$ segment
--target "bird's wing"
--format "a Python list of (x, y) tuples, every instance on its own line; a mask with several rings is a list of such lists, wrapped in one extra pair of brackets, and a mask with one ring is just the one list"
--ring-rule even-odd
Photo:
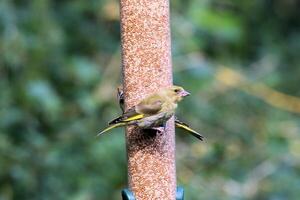
[(129, 122), (141, 119), (147, 116), (155, 114), (160, 110), (161, 110), (161, 102), (159, 101), (154, 101), (152, 102), (147, 104), (141, 103), (136, 106), (133, 107), (125, 112), (124, 114), (108, 123), (110, 124), (108, 125), (118, 124), (116, 123), (125, 122)]
[(110, 122), (109, 121), (109, 125), (118, 124), (116, 123), (125, 122), (129, 122), (135, 120), (137, 120), (143, 118), (144, 115), (140, 113), (136, 112), (136, 111), (135, 107), (132, 107), (132, 108), (128, 110), (120, 116), (118, 118), (114, 119)]
[(162, 108), (162, 104), (163, 104), (161, 100), (157, 100), (153, 99), (155, 100), (150, 100), (145, 102), (143, 101), (136, 106), (136, 111), (140, 113), (142, 113), (146, 115), (153, 115), (158, 113)]
[(201, 135), (201, 134), (194, 130), (187, 124), (183, 122), (182, 122), (176, 118), (175, 119), (175, 125), (177, 128), (181, 128), (187, 131), (193, 135), (195, 137), (202, 141), (203, 141), (204, 137), (204, 136)]
[(127, 124), (123, 122), (124, 123), (120, 123), (112, 124), (110, 125), (99, 133), (96, 135), (98, 136), (114, 128), (121, 127), (121, 126), (125, 126)]

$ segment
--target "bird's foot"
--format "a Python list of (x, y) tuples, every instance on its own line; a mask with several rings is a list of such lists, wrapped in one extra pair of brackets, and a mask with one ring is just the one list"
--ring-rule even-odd
[(157, 132), (155, 133), (158, 134), (163, 134), (161, 133), (165, 132), (166, 128), (165, 130), (165, 127), (155, 127), (151, 129)]
[(158, 135), (161, 135), (165, 130), (165, 128), (163, 127), (153, 127), (155, 128), (144, 129), (143, 131), (146, 133), (147, 137), (153, 138), (154, 137)]

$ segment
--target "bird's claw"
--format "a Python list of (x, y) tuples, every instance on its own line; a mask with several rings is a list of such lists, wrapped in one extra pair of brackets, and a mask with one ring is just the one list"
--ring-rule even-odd
[(151, 127), (153, 128), (145, 129), (144, 128), (144, 132), (147, 133), (148, 136), (153, 137), (159, 135), (161, 135), (165, 130), (165, 128), (163, 127)]
[(157, 134), (163, 134), (161, 133), (165, 132), (165, 127), (156, 127), (151, 129), (155, 130)]

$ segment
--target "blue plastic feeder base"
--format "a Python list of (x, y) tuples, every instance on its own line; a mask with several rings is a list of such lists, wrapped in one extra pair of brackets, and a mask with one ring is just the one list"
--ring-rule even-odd
[[(125, 200), (135, 200), (135, 198), (133, 194), (130, 190), (126, 188), (127, 189), (123, 189), (122, 192), (122, 199)], [(181, 187), (177, 187), (176, 194), (176, 200), (184, 200), (184, 189)]]

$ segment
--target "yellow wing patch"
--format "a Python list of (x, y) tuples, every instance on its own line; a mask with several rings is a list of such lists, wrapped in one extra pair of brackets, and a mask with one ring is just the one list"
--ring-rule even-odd
[(109, 126), (99, 133), (96, 135), (98, 136), (114, 128), (115, 128), (126, 125), (126, 123), (116, 123), (118, 124), (111, 125)]
[(197, 138), (202, 141), (204, 137), (199, 133), (192, 129), (186, 125), (181, 123), (175, 122), (175, 124), (177, 128), (181, 128), (186, 130), (191, 133), (191, 134)]
[(134, 116), (133, 116), (123, 120), (121, 121), (127, 122), (141, 119), (145, 116), (143, 114), (139, 114)]
[(176, 127), (181, 128), (194, 133), (198, 133), (197, 132), (187, 126), (182, 124), (176, 123), (176, 125), (175, 123)]

